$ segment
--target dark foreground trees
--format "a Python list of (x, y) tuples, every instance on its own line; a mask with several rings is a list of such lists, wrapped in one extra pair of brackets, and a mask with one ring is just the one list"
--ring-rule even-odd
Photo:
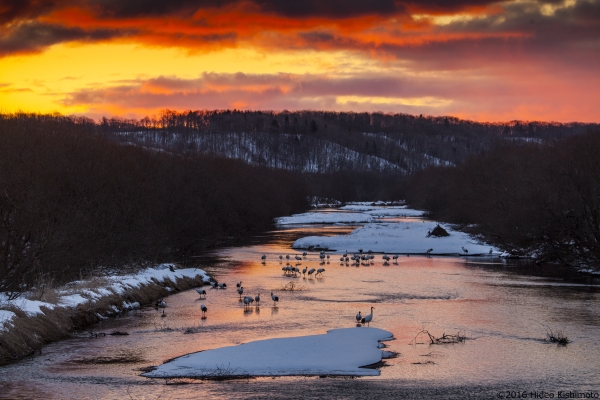
[(478, 233), (511, 253), (524, 255), (534, 253), (540, 261), (548, 261), (595, 266), (600, 265), (600, 132), (572, 137), (549, 145), (525, 145), (517, 147), (499, 144), (490, 152), (472, 158), (457, 168), (436, 168), (418, 173), (412, 179), (407, 192), (408, 200), (411, 205), (429, 210), (433, 218), (463, 225), (473, 232)]
[(98, 127), (90, 120), (72, 117), (21, 114), (0, 117), (0, 291), (20, 293), (45, 275), (60, 280), (77, 278), (82, 271), (99, 267), (118, 267), (143, 262), (180, 260), (187, 254), (191, 254), (225, 239), (239, 237), (270, 227), (274, 217), (301, 211), (308, 207), (306, 186), (291, 172), (249, 166), (239, 161), (202, 156), (186, 157), (114, 143), (95, 134)]

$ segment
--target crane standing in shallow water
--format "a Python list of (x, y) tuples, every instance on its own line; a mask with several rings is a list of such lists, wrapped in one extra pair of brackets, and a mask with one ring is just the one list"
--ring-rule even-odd
[(361, 322), (362, 324), (367, 323), (369, 327), (369, 323), (372, 321), (373, 315), (373, 311), (374, 307), (371, 307), (371, 313), (363, 318), (362, 318)]
[(279, 297), (273, 294), (273, 292), (271, 292), (271, 297), (274, 302), (274, 307), (279, 300)]

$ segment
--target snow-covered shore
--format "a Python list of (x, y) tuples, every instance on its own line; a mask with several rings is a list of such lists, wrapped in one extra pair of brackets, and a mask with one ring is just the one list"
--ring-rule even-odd
[(242, 376), (279, 376), (302, 375), (337, 375), (368, 376), (379, 375), (379, 370), (363, 367), (380, 362), (388, 353), (380, 349), (379, 342), (393, 339), (393, 334), (380, 328), (353, 328), (333, 329), (324, 334), (299, 337), (270, 339), (251, 342), (237, 346), (231, 346), (189, 354), (170, 361), (143, 375), (154, 378), (220, 378)]
[[(38, 288), (15, 299), (8, 299), (7, 295), (0, 292), (0, 337), (4, 345), (0, 347), (0, 364), (18, 359), (40, 348), (42, 344), (65, 336), (75, 329), (80, 329), (90, 324), (125, 311), (140, 307), (140, 302), (150, 302), (161, 296), (180, 290), (202, 285), (211, 280), (204, 270), (194, 268), (180, 269), (171, 264), (161, 264), (151, 268), (147, 268), (132, 274), (97, 277), (86, 281), (75, 281), (58, 288)], [(44, 323), (35, 323), (36, 318)]]

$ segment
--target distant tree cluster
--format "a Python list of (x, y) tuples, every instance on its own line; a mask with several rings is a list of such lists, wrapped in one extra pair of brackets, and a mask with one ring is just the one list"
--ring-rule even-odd
[(176, 261), (229, 238), (242, 237), (271, 227), (274, 217), (299, 212), (308, 208), (306, 185), (291, 172), (249, 165), (240, 161), (203, 155), (188, 157), (116, 143), (98, 135), (99, 126), (89, 119), (46, 115), (0, 115), (0, 291), (23, 291), (45, 274), (60, 280), (77, 278), (82, 271), (102, 267), (120, 267), (143, 262)]
[(540, 145), (529, 144), (517, 147), (505, 145), (499, 145), (485, 154), (474, 156), (460, 166), (451, 168), (433, 168), (419, 172), (412, 177), (405, 192), (409, 203), (413, 206), (429, 210), (432, 218), (462, 225), (511, 253), (519, 255), (536, 255), (539, 262), (559, 262), (569, 264), (585, 264), (597, 267), (600, 263), (600, 132), (570, 137), (552, 144)]

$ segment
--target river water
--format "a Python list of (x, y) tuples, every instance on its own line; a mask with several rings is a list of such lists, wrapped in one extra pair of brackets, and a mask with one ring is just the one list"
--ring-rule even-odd
[[(320, 278), (285, 277), (278, 255), (299, 254), (291, 249), (292, 241), (301, 236), (347, 234), (353, 226), (312, 225), (287, 228), (272, 232), (252, 246), (222, 249), (198, 260), (211, 275), (228, 286), (226, 290), (209, 289), (206, 300), (200, 300), (194, 289), (167, 297), (165, 316), (150, 306), (117, 318), (106, 320), (93, 328), (94, 333), (124, 331), (130, 335), (92, 338), (86, 333), (44, 347), (40, 355), (0, 368), (0, 398), (21, 399), (185, 399), (208, 398), (525, 398), (538, 398), (582, 393), (597, 399), (600, 391), (600, 279), (582, 276), (567, 269), (552, 269), (508, 262), (500, 259), (401, 256), (397, 263), (383, 264), (379, 255), (372, 264), (359, 266), (340, 264), (339, 253), (332, 254), (329, 263), (321, 264), (317, 253), (309, 253), (299, 267), (326, 268)], [(187, 353), (262, 339), (324, 333), (329, 329), (355, 326), (355, 313), (368, 314), (371, 306), (375, 307), (372, 325), (392, 332), (396, 340), (387, 342), (388, 348), (399, 356), (386, 360), (379, 376), (362, 378), (308, 377), (260, 378), (225, 381), (169, 381), (140, 377), (143, 369)], [(435, 336), (460, 333), (468, 338), (464, 343), (431, 345), (423, 329)], [(243, 281), (244, 294), (262, 296), (261, 305), (245, 311), (234, 284)], [(560, 347), (545, 340), (550, 331), (567, 336), (571, 343)], [(201, 319), (200, 303), (208, 306), (207, 319)], [(275, 292), (281, 300), (276, 307), (270, 299), (270, 292)], [(268, 255), (264, 264), (259, 257)]]

